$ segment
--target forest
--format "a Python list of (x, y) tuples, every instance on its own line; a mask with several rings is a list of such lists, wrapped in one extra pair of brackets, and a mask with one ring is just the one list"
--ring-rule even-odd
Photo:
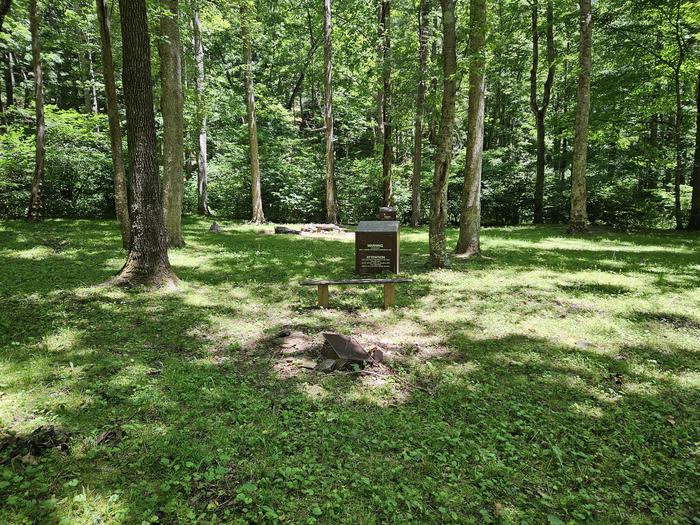
[(280, 523), (329, 524), (699, 523), (700, 323), (700, 0), (0, 0), (0, 524)]
[[(331, 66), (333, 177), (338, 221), (353, 224), (390, 200), (405, 222), (416, 225), (428, 222), (436, 159), (441, 153), (439, 140), (445, 77), (454, 81), (454, 127), (445, 179), (447, 224), (458, 224), (463, 209), (464, 177), (475, 148), (469, 141), (469, 124), (483, 123), (483, 173), (480, 188), (482, 225), (508, 225), (568, 222), (570, 216), (580, 65), (579, 9), (575, 1), (499, 1), (470, 22), (469, 2), (455, 3), (455, 61), (446, 77), (443, 62), (445, 35), (439, 2), (345, 0), (333, 5), (332, 35), (324, 36), (324, 9), (315, 2), (149, 2), (150, 66), (156, 125), (156, 154), (164, 182), (177, 179), (170, 209), (188, 214), (209, 214), (239, 220), (302, 222), (327, 220), (325, 70)], [(610, 1), (600, 0), (592, 23), (587, 160), (580, 168), (585, 175), (588, 221), (613, 227), (698, 228), (698, 145), (697, 114), (699, 78), (697, 39), (700, 8), (696, 1)], [(114, 171), (122, 172), (125, 148), (110, 139), (110, 132), (125, 115), (121, 72), (124, 64), (117, 2), (103, 5), (98, 13), (90, 1), (39, 2), (34, 16), (37, 60), (33, 60), (30, 10), (20, 2), (11, 9), (7, 0), (0, 44), (3, 66), (0, 217), (18, 217), (27, 215), (34, 169), (36, 65), (41, 66), (44, 136), (42, 217), (113, 217), (126, 203), (125, 182), (115, 184)], [(476, 68), (484, 68), (483, 115), (468, 120), (473, 76)], [(252, 189), (261, 195), (253, 205)]]

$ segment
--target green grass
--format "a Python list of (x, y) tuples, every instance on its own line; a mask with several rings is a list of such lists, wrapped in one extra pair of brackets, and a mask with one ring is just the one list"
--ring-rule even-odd
[[(51, 221), (36, 225), (5, 220), (0, 227), (0, 432), (25, 436), (42, 424), (70, 431), (69, 453), (53, 449), (36, 458), (0, 458), (0, 523), (441, 523), (700, 523), (700, 242), (696, 235), (662, 232), (628, 234), (600, 231), (590, 236), (570, 238), (561, 227), (486, 229), (483, 236), (484, 259), (456, 262), (450, 270), (428, 271), (426, 230), (402, 230), (402, 271), (416, 282), (397, 287), (397, 308), (381, 311), (381, 287), (331, 288), (331, 309), (315, 310), (315, 289), (298, 286), (299, 279), (352, 275), (353, 239), (264, 235), (258, 227), (224, 224), (222, 234), (208, 234), (205, 221), (186, 222), (187, 249), (171, 252), (172, 263), (183, 284), (180, 292), (148, 292), (100, 287), (125, 260), (113, 222)], [(388, 363), (373, 375), (317, 373), (297, 366), (309, 357), (300, 350), (280, 348), (274, 336), (286, 324), (318, 346), (322, 330), (340, 331), (388, 351)], [(97, 437), (110, 428), (122, 430), (124, 439), (98, 445)]]

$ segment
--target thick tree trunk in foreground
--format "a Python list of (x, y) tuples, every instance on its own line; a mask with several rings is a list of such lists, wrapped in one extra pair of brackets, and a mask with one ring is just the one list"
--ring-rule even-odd
[(485, 75), (486, 6), (486, 0), (470, 0), (470, 23), (469, 54), (471, 62), (469, 72), (468, 138), (466, 155), (465, 178), (462, 196), (460, 222), (460, 233), (456, 253), (462, 255), (471, 256), (480, 254), (481, 198), (481, 179), (484, 137)]
[(393, 199), (392, 169), (393, 153), (393, 148), (391, 106), (391, 59), (390, 55), (391, 43), (390, 31), (391, 9), (390, 0), (382, 0), (380, 10), (380, 37), (381, 41), (380, 48), (381, 52), (382, 90), (380, 97), (381, 104), (382, 160), (382, 206), (391, 206)]
[(538, 0), (533, 0), (532, 7), (532, 35), (533, 55), (530, 79), (530, 107), (536, 121), (537, 139), (536, 143), (537, 155), (537, 162), (534, 201), (534, 224), (540, 224), (544, 222), (544, 205), (545, 159), (545, 119), (550, 100), (555, 73), (553, 27), (553, 9), (552, 0), (547, 1), (547, 21), (546, 36), (548, 71), (544, 87), (542, 104), (540, 108), (537, 99), (537, 80), (539, 61)]
[(452, 157), (453, 137), (455, 121), (455, 109), (457, 85), (456, 72), (456, 16), (455, 12), (456, 0), (441, 0), (443, 35), (443, 91), (441, 116), (435, 160), (435, 168), (432, 188), (429, 233), (430, 263), (433, 268), (441, 268), (448, 265), (446, 249), (447, 197), (449, 170)]
[(207, 162), (207, 120), (205, 102), (205, 80), (204, 49), (202, 39), (199, 11), (195, 10), (193, 16), (193, 30), (195, 54), (195, 58), (197, 70), (196, 83), (196, 104), (199, 129), (198, 152), (198, 213), (207, 216), (211, 214), (208, 204), (207, 185), (208, 187)]
[(157, 144), (155, 122), (146, 0), (119, 0), (124, 64), (123, 73), (124, 99), (126, 108), (131, 200), (131, 243), (126, 263), (114, 280), (115, 284), (126, 285), (136, 284), (156, 287), (167, 286), (176, 287), (177, 279), (171, 269), (168, 257), (159, 175), (156, 153)]
[(109, 19), (109, 12), (106, 0), (96, 0), (96, 4), (101, 40), (101, 51), (106, 97), (106, 103), (109, 125), (114, 176), (115, 205), (116, 215), (119, 225), (124, 249), (129, 249), (131, 227), (129, 218), (126, 173), (124, 164), (120, 120), (111, 46), (111, 33)]
[(579, 0), (580, 10), (580, 38), (579, 71), (574, 146), (573, 150), (572, 171), (571, 215), (568, 232), (571, 233), (588, 232), (586, 179), (588, 136), (588, 128), (590, 105), (590, 90), (592, 59), (592, 23), (591, 0)]
[(418, 70), (418, 83), (416, 101), (416, 109), (414, 127), (414, 135), (413, 156), (412, 193), (411, 226), (416, 227), (420, 226), (421, 196), (422, 149), (426, 91), (426, 76), (428, 45), (428, 18), (430, 10), (430, 0), (421, 0), (418, 12), (419, 65)]
[(163, 121), (163, 193), (164, 215), (168, 247), (181, 247), (185, 245), (181, 225), (183, 191), (184, 129), (182, 80), (182, 55), (179, 22), (179, 9), (178, 0), (161, 0), (161, 8), (163, 12), (160, 16), (160, 37), (158, 46), (161, 66), (161, 110)]
[(261, 181), (256, 116), (256, 106), (254, 86), (254, 79), (252, 59), (252, 39), (249, 24), (251, 22), (245, 19), (246, 14), (244, 9), (242, 9), (242, 18), (243, 32), (245, 51), (244, 49), (245, 71), (245, 101), (247, 112), (247, 121), (249, 136), (249, 156), (251, 175), (251, 185), (252, 213), (251, 222), (257, 224), (265, 223), (261, 191)]
[(324, 111), (325, 133), (326, 168), (326, 222), (334, 224), (338, 222), (336, 188), (334, 173), (334, 164), (333, 129), (334, 123), (332, 111), (332, 21), (331, 0), (324, 0)]
[(43, 195), (45, 152), (45, 135), (46, 131), (44, 113), (43, 74), (41, 59), (41, 51), (37, 12), (37, 0), (30, 0), (29, 8), (32, 56), (34, 73), (36, 120), (36, 144), (34, 173), (28, 215), (29, 219), (35, 221), (41, 220), (43, 209)]
[(689, 224), (687, 229), (694, 230), (700, 230), (700, 71), (698, 75), (696, 97), (697, 110), (695, 148), (693, 174), (693, 180), (692, 199)]

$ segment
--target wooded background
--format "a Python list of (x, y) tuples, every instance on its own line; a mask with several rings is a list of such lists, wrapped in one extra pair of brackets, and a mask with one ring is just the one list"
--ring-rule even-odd
[[(212, 211), (219, 217), (249, 220), (253, 214), (251, 199), (250, 129), (246, 106), (246, 79), (254, 80), (255, 120), (264, 218), (277, 222), (322, 221), (326, 216), (326, 151), (324, 145), (324, 52), (323, 1), (259, 0), (253, 3), (181, 0), (176, 22), (181, 35), (184, 100), (184, 212)], [(671, 228), (688, 224), (694, 156), (698, 140), (700, 2), (681, 0), (600, 0), (595, 2), (588, 167), (588, 214), (592, 223), (614, 226)], [(350, 223), (375, 214), (377, 207), (391, 197), (404, 221), (411, 220), (411, 177), (415, 167), (420, 174), (420, 220), (427, 221), (443, 86), (442, 65), (443, 28), (438, 0), (333, 0), (333, 99), (335, 170), (339, 221)], [(488, 2), (485, 63), (486, 81), (482, 199), (482, 224), (493, 225), (568, 221), (579, 49), (579, 4), (574, 0), (547, 1), (501, 0)], [(46, 111), (46, 153), (43, 201), (45, 217), (111, 217), (115, 214), (112, 152), (106, 110), (104, 62), (95, 3), (84, 0), (39, 0), (37, 6)], [(34, 88), (29, 13), (26, 2), (13, 2), (0, 34), (2, 81), (0, 151), (0, 217), (26, 216), (35, 158)], [(459, 223), (467, 141), (468, 73), (473, 57), (469, 50), (469, 1), (456, 4), (457, 91), (455, 132), (448, 186), (448, 222)], [(169, 99), (159, 45), (166, 41), (167, 2), (148, 2), (160, 165), (167, 159), (163, 124)], [(123, 61), (117, 2), (107, 4), (118, 101), (123, 113), (121, 74)], [(207, 169), (207, 200), (198, 199), (198, 173)], [(413, 142), (417, 119), (421, 122), (419, 147)], [(681, 217), (673, 206), (677, 191)], [(387, 187), (387, 169), (393, 184)]]

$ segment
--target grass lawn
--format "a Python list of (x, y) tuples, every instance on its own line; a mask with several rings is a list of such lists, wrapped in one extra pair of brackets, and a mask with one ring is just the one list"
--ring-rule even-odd
[[(427, 230), (402, 229), (402, 271), (416, 282), (397, 286), (397, 308), (382, 311), (381, 287), (331, 288), (331, 309), (314, 309), (316, 289), (298, 286), (299, 279), (352, 276), (353, 238), (262, 235), (261, 228), (223, 223), (221, 234), (209, 234), (207, 222), (192, 220), (185, 225), (186, 249), (171, 252), (171, 261), (182, 282), (181, 291), (151, 293), (97, 286), (114, 274), (125, 260), (114, 223), (95, 221), (0, 222), (0, 523), (348, 523), (359, 524), (410, 523), (700, 523), (700, 239), (692, 234), (660, 232), (629, 234), (602, 231), (577, 239), (565, 236), (563, 227), (485, 229), (483, 236), (484, 259), (473, 261), (457, 260), (451, 270), (427, 271)], [(385, 349), (388, 362), (366, 373), (320, 373), (307, 369), (327, 330), (353, 335), (366, 346)], [(41, 424), (69, 432), (67, 452), (54, 447), (33, 455), (18, 455), (8, 443), (27, 438)], [(285, 340), (274, 337), (287, 325), (293, 334)]]

